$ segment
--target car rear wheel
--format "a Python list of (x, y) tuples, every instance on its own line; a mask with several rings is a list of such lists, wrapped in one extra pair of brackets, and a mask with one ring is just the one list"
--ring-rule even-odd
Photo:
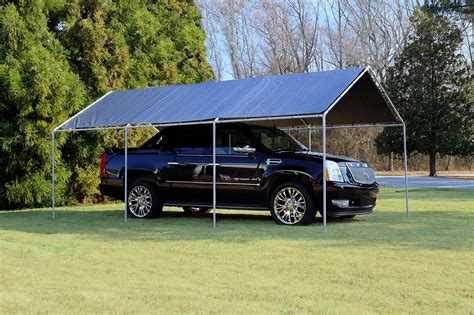
[(135, 181), (137, 182), (132, 183), (129, 189), (128, 198), (128, 212), (131, 217), (136, 218), (151, 218), (159, 216), (161, 214), (163, 206), (161, 201), (158, 196), (156, 189), (151, 183), (139, 181)]
[(305, 186), (297, 182), (288, 182), (280, 185), (275, 189), (270, 200), (270, 212), (276, 223), (286, 225), (306, 225), (311, 223), (315, 214), (315, 204), (314, 199), (309, 189)]
[(211, 209), (212, 208), (194, 207), (186, 206), (181, 208), (187, 213), (194, 214), (202, 214), (209, 213)]

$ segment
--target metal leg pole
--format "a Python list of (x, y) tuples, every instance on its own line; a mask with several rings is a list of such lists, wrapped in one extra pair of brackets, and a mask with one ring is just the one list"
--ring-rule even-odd
[(53, 129), (52, 134), (52, 219), (56, 218), (55, 217), (55, 132)]
[(125, 129), (125, 148), (124, 175), (124, 202), (125, 206), (124, 213), (124, 220), (126, 224), (128, 220), (128, 168), (128, 126), (126, 126)]
[(311, 150), (312, 148), (312, 130), (310, 126), (308, 129), (309, 132), (308, 137), (308, 149)]
[(213, 153), (212, 151), (213, 159), (213, 181), (212, 185), (213, 193), (213, 228), (216, 228), (216, 124), (218, 119), (216, 118), (213, 123)]
[(323, 220), (324, 232), (328, 231), (327, 230), (327, 216), (326, 210), (327, 212), (326, 200), (327, 196), (326, 187), (326, 115), (324, 114), (322, 119), (323, 133)]
[(407, 168), (407, 154), (406, 135), (406, 126), (404, 122), (403, 124), (403, 135), (404, 155), (404, 169), (405, 183), (406, 211), (406, 216), (409, 216), (409, 212), (408, 195), (408, 187)]

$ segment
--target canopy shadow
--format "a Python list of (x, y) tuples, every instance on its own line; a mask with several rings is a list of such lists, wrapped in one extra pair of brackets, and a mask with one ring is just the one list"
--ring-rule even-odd
[[(160, 218), (153, 220), (130, 219), (128, 224), (123, 223), (123, 211), (117, 210), (75, 210), (59, 211), (56, 219), (52, 221), (47, 210), (27, 210), (1, 214), (0, 231), (16, 231), (26, 233), (32, 233), (45, 236), (61, 234), (98, 241), (154, 241), (158, 242), (211, 240), (216, 242), (241, 243), (274, 239), (312, 241), (318, 247), (329, 247), (364, 246), (373, 244), (408, 248), (434, 250), (444, 249), (449, 250), (474, 250), (474, 245), (467, 236), (473, 225), (469, 223), (472, 218), (468, 213), (452, 211), (425, 211), (413, 214), (416, 218), (405, 219), (403, 212), (379, 211), (370, 216), (361, 216), (351, 220), (328, 220), (332, 230), (325, 234), (320, 228), (323, 218), (317, 217), (312, 225), (301, 227), (277, 226), (267, 212), (253, 214), (233, 212), (218, 213), (218, 224), (216, 229), (212, 229), (212, 214), (196, 216), (176, 211), (165, 211)], [(446, 218), (454, 222), (446, 222)]]

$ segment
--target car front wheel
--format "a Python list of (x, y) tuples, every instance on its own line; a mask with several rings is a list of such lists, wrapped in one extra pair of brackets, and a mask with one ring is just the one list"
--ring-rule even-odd
[(315, 204), (314, 199), (309, 189), (305, 186), (297, 182), (289, 182), (280, 185), (275, 189), (270, 200), (270, 212), (276, 223), (286, 225), (306, 225), (311, 223), (315, 214)]
[(131, 217), (138, 218), (151, 218), (159, 216), (161, 214), (163, 206), (159, 198), (155, 187), (151, 184), (147, 182), (138, 181), (131, 184), (128, 195), (128, 212)]

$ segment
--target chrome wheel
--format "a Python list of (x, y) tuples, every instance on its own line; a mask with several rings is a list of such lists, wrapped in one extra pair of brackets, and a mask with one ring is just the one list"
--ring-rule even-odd
[(305, 198), (301, 191), (293, 187), (284, 187), (277, 193), (274, 199), (274, 204), (273, 206), (275, 214), (280, 221), (285, 224), (295, 224), (301, 221), (306, 211), (307, 206)]
[(137, 217), (142, 218), (148, 215), (152, 208), (152, 195), (150, 191), (147, 187), (140, 185), (136, 185), (138, 186), (133, 187), (128, 196), (128, 206), (130, 211), (133, 215)]

